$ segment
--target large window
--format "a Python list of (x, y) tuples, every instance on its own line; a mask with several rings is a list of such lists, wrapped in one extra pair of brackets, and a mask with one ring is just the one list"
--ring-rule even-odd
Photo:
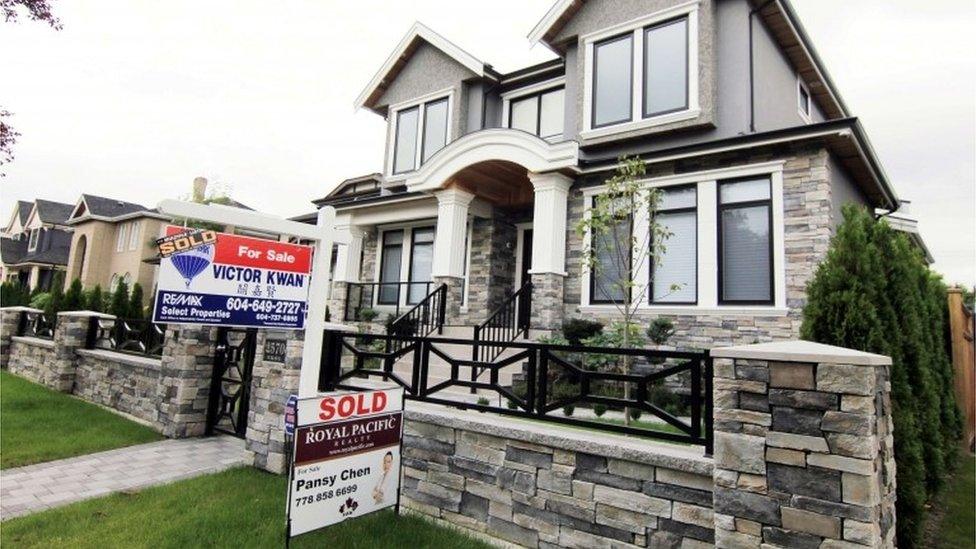
[(140, 236), (140, 226), (138, 221), (134, 221), (130, 223), (129, 232), (130, 230), (129, 243), (129, 250), (135, 250), (138, 248)]
[(771, 181), (768, 177), (719, 182), (719, 228), (718, 237), (719, 259), (719, 304), (771, 304), (773, 300), (773, 274)]
[(117, 241), (116, 246), (116, 252), (124, 252), (127, 241), (128, 229), (128, 223), (122, 223), (118, 225)]
[(551, 138), (563, 135), (564, 117), (564, 88), (557, 88), (511, 100), (509, 111), (509, 127), (525, 131), (544, 138)]
[(30, 231), (28, 246), (28, 251), (33, 251), (37, 248), (39, 237), (40, 229), (35, 228)]
[[(632, 237), (633, 223), (629, 216), (621, 216), (610, 229), (591, 236), (592, 240), (591, 244), (596, 264), (590, 276), (590, 302), (596, 304), (625, 303), (628, 290), (625, 284), (629, 273), (632, 259)], [(594, 196), (592, 201), (606, 200), (606, 197)]]
[(405, 173), (416, 169), (438, 151), (446, 145), (449, 135), (450, 102), (447, 96), (396, 111), (392, 167), (392, 174)]
[(650, 301), (654, 303), (693, 304), (697, 301), (697, 190), (695, 185), (666, 189), (659, 205), (656, 220), (658, 224), (670, 233), (670, 237), (664, 241), (661, 252), (652, 268)]
[(595, 128), (631, 120), (632, 108), (633, 36), (623, 35), (595, 44), (593, 54), (593, 100), (592, 127)]
[(644, 36), (644, 55), (643, 117), (647, 118), (688, 108), (688, 56), (687, 17), (646, 28)]
[[(429, 282), (431, 278), (434, 236), (435, 231), (434, 227), (425, 227), (412, 230), (411, 243), (409, 281), (414, 283)], [(413, 304), (420, 302), (427, 294), (427, 286), (423, 284), (411, 284), (408, 291), (408, 303)]]
[(399, 294), (399, 289), (397, 284), (400, 280), (402, 261), (404, 234), (404, 230), (396, 230), (383, 232), (379, 282), (391, 284), (379, 286), (377, 304), (396, 304)]

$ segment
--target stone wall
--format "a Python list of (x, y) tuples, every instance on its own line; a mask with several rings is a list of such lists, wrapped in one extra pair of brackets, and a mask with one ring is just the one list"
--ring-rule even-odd
[(84, 312), (66, 312), (58, 314), (52, 340), (30, 337), (12, 336), (8, 368), (11, 372), (61, 392), (71, 392), (75, 381), (76, 365), (75, 350), (83, 347), (87, 336), (89, 318), (99, 314)]
[(714, 503), (717, 546), (723, 547), (818, 547), (823, 548), (894, 547), (895, 476), (888, 358), (809, 342), (789, 342), (727, 348), (716, 351), (714, 369), (715, 492)]
[(10, 372), (35, 382), (55, 388), (62, 386), (61, 377), (48, 366), (53, 364), (54, 348), (54, 341), (30, 337), (13, 336), (11, 340), (9, 360), (7, 368)]
[(21, 315), (21, 312), (39, 312), (39, 310), (26, 307), (16, 307), (10, 307), (0, 308), (0, 368), (8, 368), (12, 337), (16, 335)]
[[(252, 372), (251, 396), (248, 414), (248, 426), (246, 436), (246, 448), (252, 456), (254, 466), (275, 473), (282, 474), (287, 471), (287, 455), (289, 451), (284, 430), (284, 407), (289, 395), (298, 393), (300, 371), (302, 362), (303, 338), (304, 333), (299, 331), (272, 331), (260, 330), (257, 337), (257, 354)], [(286, 354), (284, 363), (266, 360), (263, 352), (265, 340), (269, 338), (286, 340)]]
[(710, 547), (713, 541), (711, 459), (702, 457), (700, 448), (638, 442), (622, 437), (562, 429), (473, 412), (461, 412), (410, 403), (406, 417), (403, 450), (402, 503), (407, 507), (466, 528), (529, 547)]
[(166, 339), (161, 359), (159, 383), (157, 389), (158, 423), (166, 437), (179, 438), (203, 435), (205, 431), (211, 378), (212, 380), (217, 328), (206, 326), (186, 326), (172, 325), (166, 328)]
[(156, 400), (160, 374), (160, 359), (99, 350), (77, 349), (78, 358), (73, 393), (86, 400), (123, 412), (152, 423), (157, 422), (158, 410)]

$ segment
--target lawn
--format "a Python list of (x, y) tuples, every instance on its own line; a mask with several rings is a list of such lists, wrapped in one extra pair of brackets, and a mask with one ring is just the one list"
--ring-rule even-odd
[[(288, 479), (249, 468), (239, 468), (215, 474), (148, 489), (133, 494), (117, 494), (3, 522), (0, 534), (0, 545), (12, 547), (174, 547), (284, 547), (284, 504)], [(421, 518), (409, 515), (397, 517), (390, 510), (344, 522), (332, 527), (295, 538), (292, 547), (393, 548), (457, 548), (486, 549), (490, 547), (455, 530), (435, 525)]]
[(94, 405), (44, 387), (4, 371), (0, 371), (0, 468), (4, 469), (102, 451), (130, 445), (161, 440), (162, 436), (151, 429)]
[(976, 472), (976, 457), (967, 453), (960, 459), (957, 470), (946, 484), (945, 491), (934, 504), (933, 523), (929, 525), (928, 532), (932, 547), (951, 549), (973, 548), (976, 544)]

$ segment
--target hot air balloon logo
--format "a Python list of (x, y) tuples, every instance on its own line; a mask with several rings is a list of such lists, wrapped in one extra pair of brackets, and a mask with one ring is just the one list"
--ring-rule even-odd
[(187, 289), (190, 286), (192, 279), (204, 271), (212, 263), (214, 252), (214, 246), (209, 244), (198, 246), (186, 251), (175, 254), (169, 258), (178, 271), (183, 276)]

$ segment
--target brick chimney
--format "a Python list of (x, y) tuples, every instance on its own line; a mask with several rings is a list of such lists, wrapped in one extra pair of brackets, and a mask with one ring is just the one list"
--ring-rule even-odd
[(202, 203), (206, 196), (206, 191), (208, 182), (206, 178), (202, 177), (196, 177), (193, 182), (192, 201)]

